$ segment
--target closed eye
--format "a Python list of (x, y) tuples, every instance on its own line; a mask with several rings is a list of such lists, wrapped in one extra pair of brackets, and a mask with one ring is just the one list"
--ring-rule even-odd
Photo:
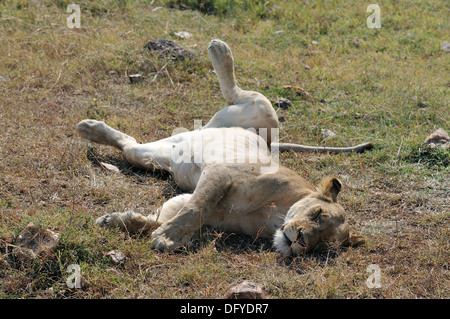
[(319, 208), (317, 209), (313, 212), (311, 216), (311, 220), (317, 223), (319, 223), (321, 218), (322, 210), (323, 209)]

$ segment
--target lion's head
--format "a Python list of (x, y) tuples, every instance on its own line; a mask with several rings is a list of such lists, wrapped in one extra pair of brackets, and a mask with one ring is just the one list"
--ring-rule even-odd
[(278, 252), (286, 256), (302, 254), (309, 251), (326, 249), (330, 243), (335, 243), (342, 245), (358, 245), (366, 242), (363, 236), (351, 234), (346, 218), (346, 213), (342, 206), (337, 203), (337, 197), (342, 187), (341, 182), (335, 177), (323, 179), (317, 188), (316, 192), (298, 201), (291, 207), (286, 216), (284, 223), (281, 228), (276, 231), (274, 238), (274, 246)]

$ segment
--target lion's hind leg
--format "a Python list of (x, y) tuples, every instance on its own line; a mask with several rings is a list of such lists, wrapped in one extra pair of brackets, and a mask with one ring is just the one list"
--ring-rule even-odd
[(173, 147), (173, 143), (162, 140), (150, 143), (140, 144), (132, 137), (113, 128), (101, 121), (91, 120), (83, 120), (76, 127), (77, 133), (84, 138), (92, 142), (112, 146), (122, 151), (125, 158), (128, 162), (136, 167), (138, 167), (150, 170), (162, 170), (171, 171), (170, 164), (170, 155)]
[(91, 120), (83, 120), (77, 125), (76, 129), (79, 135), (86, 139), (96, 143), (112, 146), (122, 151), (126, 145), (131, 143), (135, 144), (136, 140), (132, 137), (112, 128), (105, 123), (101, 121)]
[(192, 195), (193, 194), (183, 194), (172, 198), (164, 203), (161, 207), (160, 206), (154, 214), (147, 216), (152, 224), (158, 227), (173, 218), (184, 206), (188, 202)]

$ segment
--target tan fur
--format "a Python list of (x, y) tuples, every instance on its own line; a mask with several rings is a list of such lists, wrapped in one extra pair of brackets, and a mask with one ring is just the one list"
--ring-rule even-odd
[[(148, 217), (132, 212), (106, 214), (97, 220), (97, 225), (109, 227), (119, 227), (130, 232), (145, 231), (157, 227), (152, 234), (152, 244), (156, 249), (170, 251), (187, 244), (195, 231), (205, 224), (226, 231), (262, 237), (274, 237), (274, 245), (277, 251), (286, 255), (303, 253), (312, 249), (324, 248), (328, 242), (351, 245), (352, 241), (344, 210), (335, 200), (342, 184), (335, 178), (326, 179), (316, 188), (294, 172), (282, 166), (277, 166), (273, 173), (263, 173), (264, 169), (270, 165), (270, 153), (258, 152), (259, 156), (254, 159), (254, 154), (259, 151), (251, 146), (265, 144), (265, 141), (259, 136), (241, 128), (214, 128), (182, 133), (163, 140), (146, 144), (139, 144), (132, 138), (110, 127), (104, 123), (92, 120), (86, 120), (78, 123), (77, 130), (80, 135), (92, 141), (117, 147), (122, 150), (125, 157), (137, 165), (149, 169), (162, 168), (174, 174), (176, 182), (184, 189), (194, 193), (180, 195), (166, 202), (156, 214)], [(217, 152), (202, 154), (201, 163), (177, 163), (172, 157), (170, 151), (178, 147), (208, 150), (211, 145), (225, 150), (236, 163), (224, 162)], [(319, 226), (315, 226), (309, 218), (311, 210), (322, 210), (324, 222)], [(241, 143), (236, 147), (230, 147), (229, 141)], [(191, 139), (198, 139), (201, 144), (191, 144)], [(302, 233), (303, 242), (297, 240), (298, 232)]]

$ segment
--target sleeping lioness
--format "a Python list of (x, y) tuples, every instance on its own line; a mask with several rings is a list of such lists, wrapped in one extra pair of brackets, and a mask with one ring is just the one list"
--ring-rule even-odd
[(85, 120), (78, 124), (77, 131), (81, 136), (94, 142), (113, 146), (122, 151), (126, 159), (135, 166), (153, 170), (160, 169), (171, 172), (181, 189), (194, 193), (176, 196), (163, 204), (154, 215), (146, 216), (132, 212), (116, 213), (107, 214), (97, 219), (97, 225), (108, 227), (119, 227), (130, 232), (144, 231), (156, 228), (151, 234), (153, 246), (158, 250), (172, 251), (188, 243), (192, 235), (203, 225), (209, 225), (219, 230), (256, 236), (273, 238), (273, 244), (276, 250), (284, 255), (297, 255), (312, 250), (324, 249), (328, 244), (353, 245), (364, 242), (364, 237), (351, 234), (343, 207), (337, 203), (337, 198), (342, 186), (340, 181), (333, 177), (323, 179), (316, 188), (290, 169), (274, 164), (265, 140), (253, 132), (240, 128), (211, 128), (181, 133), (152, 143), (138, 144), (135, 139), (110, 127), (101, 121)]
[(156, 249), (170, 251), (188, 243), (194, 232), (204, 224), (226, 231), (262, 237), (272, 237), (275, 249), (284, 255), (297, 255), (313, 249), (323, 249), (330, 243), (352, 245), (364, 242), (363, 236), (351, 234), (343, 207), (337, 203), (337, 197), (343, 184), (336, 178), (326, 178), (316, 188), (294, 172), (277, 164), (273, 159), (267, 145), (280, 150), (350, 152), (361, 152), (371, 147), (370, 143), (348, 148), (305, 147), (301, 145), (278, 143), (272, 139), (273, 130), (278, 130), (278, 118), (269, 100), (259, 92), (242, 90), (236, 83), (233, 65), (234, 61), (231, 51), (227, 44), (219, 40), (213, 40), (207, 49), (216, 72), (223, 95), (228, 106), (217, 112), (207, 124), (199, 130), (178, 134), (152, 143), (138, 144), (135, 139), (110, 127), (101, 121), (85, 120), (78, 124), (77, 131), (83, 137), (94, 142), (113, 146), (122, 151), (127, 161), (135, 166), (151, 170), (160, 169), (172, 173), (178, 186), (191, 194), (179, 195), (164, 203), (155, 214), (147, 217), (133, 212), (107, 214), (97, 219), (97, 225), (109, 227), (118, 227), (131, 232), (155, 229), (152, 233), (152, 244)]

